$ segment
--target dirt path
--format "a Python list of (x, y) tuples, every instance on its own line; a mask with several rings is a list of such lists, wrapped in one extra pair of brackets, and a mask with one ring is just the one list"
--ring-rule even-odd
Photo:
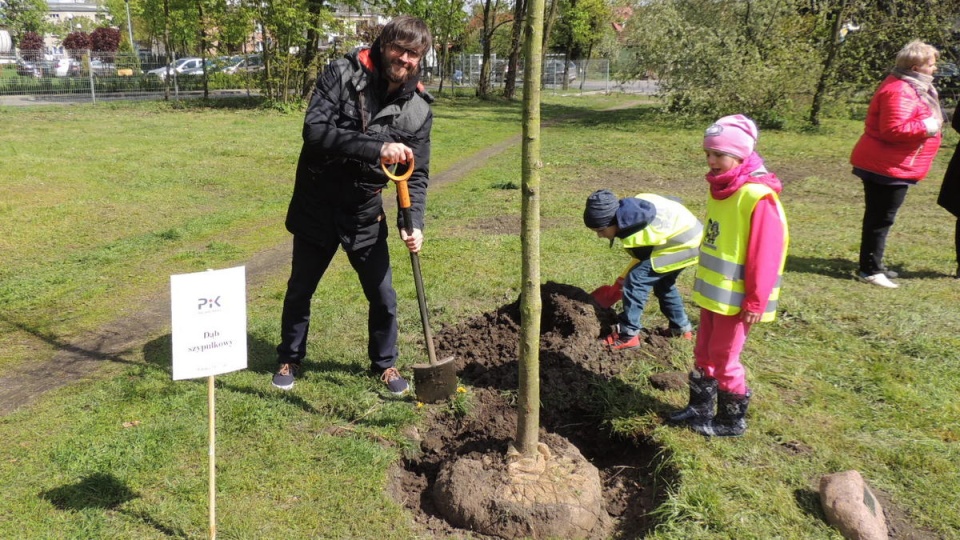
[[(74, 342), (64, 342), (53, 336), (35, 336), (57, 348), (58, 352), (49, 360), (24, 366), (13, 373), (0, 377), (0, 417), (30, 404), (43, 393), (95, 375), (105, 362), (131, 363), (124, 355), (161, 334), (169, 325), (169, 290), (159, 291), (151, 300), (142, 303), (143, 309), (133, 313), (125, 314), (102, 328)], [(289, 271), (290, 247), (287, 242), (254, 255), (245, 264), (248, 287), (253, 289), (268, 278)], [(456, 163), (448, 169), (431, 177), (431, 188), (459, 180), (506, 150), (519, 144), (522, 136), (518, 134)], [(389, 211), (396, 204), (393, 198), (387, 197), (384, 205)], [(630, 101), (615, 108), (622, 109), (637, 105), (639, 101)], [(551, 123), (543, 122), (544, 128)], [(24, 332), (30, 329), (20, 327)]]

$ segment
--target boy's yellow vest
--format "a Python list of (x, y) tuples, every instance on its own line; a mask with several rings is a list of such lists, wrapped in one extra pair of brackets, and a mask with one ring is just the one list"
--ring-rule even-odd
[(699, 262), (696, 271), (693, 299), (702, 308), (724, 315), (735, 315), (740, 312), (745, 290), (744, 275), (752, 215), (755, 207), (762, 198), (772, 194), (782, 220), (784, 229), (784, 247), (779, 266), (779, 279), (768, 300), (766, 308), (761, 317), (761, 322), (769, 322), (775, 319), (789, 236), (782, 206), (775, 192), (766, 185), (748, 182), (727, 199), (719, 200), (710, 197), (707, 204), (707, 221), (700, 249)]
[(622, 247), (629, 252), (630, 248), (654, 246), (650, 259), (653, 270), (659, 273), (666, 273), (696, 264), (703, 227), (696, 217), (680, 203), (655, 194), (642, 193), (635, 196), (652, 204), (656, 210), (656, 215), (653, 221), (640, 231), (622, 240)]

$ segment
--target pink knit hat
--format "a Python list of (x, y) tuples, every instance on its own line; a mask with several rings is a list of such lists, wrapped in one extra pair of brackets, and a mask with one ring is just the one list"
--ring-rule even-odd
[(727, 154), (742, 160), (753, 153), (758, 137), (758, 130), (754, 122), (748, 117), (739, 114), (723, 117), (718, 120), (705, 131), (703, 143), (703, 148)]

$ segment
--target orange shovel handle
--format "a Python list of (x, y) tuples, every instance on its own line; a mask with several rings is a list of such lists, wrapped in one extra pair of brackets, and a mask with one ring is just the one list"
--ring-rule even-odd
[(400, 175), (395, 175), (390, 171), (385, 163), (381, 162), (381, 166), (385, 174), (388, 178), (396, 183), (397, 187), (399, 207), (402, 209), (410, 208), (411, 206), (407, 182), (412, 175), (414, 168), (414, 161), (412, 158), (407, 164), (405, 172)]

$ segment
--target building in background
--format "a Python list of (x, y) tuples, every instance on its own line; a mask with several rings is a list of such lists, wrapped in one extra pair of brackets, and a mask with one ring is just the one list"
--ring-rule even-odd
[[(105, 21), (112, 21), (113, 17), (95, 0), (47, 0), (48, 10), (46, 20), (61, 30), (57, 32), (89, 31), (95, 26)], [(44, 36), (45, 48), (44, 53), (49, 58), (62, 56), (64, 52), (61, 42), (67, 34), (49, 33)]]

